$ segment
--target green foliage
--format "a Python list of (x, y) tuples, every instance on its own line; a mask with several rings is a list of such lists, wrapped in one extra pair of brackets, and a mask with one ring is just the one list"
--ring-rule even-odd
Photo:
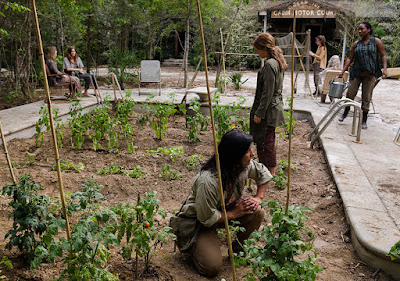
[(164, 139), (165, 135), (167, 132), (167, 125), (169, 116), (177, 112), (177, 109), (175, 109), (174, 105), (168, 104), (164, 104), (158, 103), (151, 108), (151, 118), (152, 128), (154, 131), (156, 135), (156, 139), (160, 140)]
[[(280, 127), (277, 127), (276, 130), (281, 130), (280, 134), (279, 135), (278, 140), (280, 139), (289, 138), (290, 126), (290, 111), (285, 111), (284, 113), (286, 121), (285, 124)], [(293, 117), (292, 119), (292, 132), (293, 132), (295, 125), (296, 121)], [(289, 108), (291, 104), (291, 99), (289, 98), (288, 97), (287, 101)]]
[[(251, 269), (244, 277), (245, 280), (278, 280), (282, 281), (291, 280), (315, 280), (317, 273), (324, 269), (315, 264), (316, 258), (316, 252), (311, 256), (307, 252), (313, 250), (313, 244), (309, 239), (313, 237), (313, 233), (307, 230), (305, 226), (304, 221), (307, 217), (305, 213), (312, 211), (307, 207), (296, 207), (293, 205), (289, 207), (288, 214), (285, 214), (285, 208), (275, 201), (269, 201), (262, 204), (263, 207), (266, 203), (270, 208), (270, 215), (272, 216), (271, 225), (265, 226), (261, 233), (256, 231), (252, 233), (249, 239), (245, 241), (243, 246), (245, 255), (240, 255), (235, 257), (236, 263), (246, 267), (250, 265)], [(295, 258), (306, 253), (308, 254), (300, 259)], [(304, 237), (303, 233), (307, 233), (308, 238)]]
[(114, 73), (118, 80), (122, 89), (124, 89), (125, 83), (135, 84), (137, 78), (137, 74), (133, 73), (127, 72), (127, 67), (131, 67), (134, 64), (139, 62), (142, 58), (138, 57), (135, 52), (124, 52), (119, 48), (115, 48), (106, 53), (110, 64), (109, 68), (109, 72)]
[[(229, 233), (231, 237), (231, 240), (232, 242), (237, 241), (240, 245), (240, 241), (237, 238), (237, 234), (240, 232), (245, 232), (246, 229), (245, 228), (240, 226), (240, 222), (238, 221), (233, 220), (229, 222), (229, 227), (228, 225), (229, 231)], [(224, 228), (219, 228), (217, 233), (219, 237), (223, 239), (227, 239), (226, 229)]]
[(247, 79), (243, 81), (242, 82), (243, 73), (239, 72), (234, 72), (236, 73), (232, 73), (228, 78), (228, 81), (232, 84), (234, 89), (236, 90), (240, 90), (241, 86), (242, 85), (249, 80)]
[(234, 103), (230, 105), (221, 105), (219, 95), (215, 95), (214, 98), (215, 105), (214, 108), (214, 119), (216, 124), (217, 130), (217, 139), (220, 140), (225, 133), (230, 130), (236, 127), (237, 120), (240, 115), (242, 111), (242, 107), (246, 100), (243, 96), (239, 96), (241, 100), (237, 103)]
[(161, 228), (156, 226), (154, 219), (156, 215), (160, 215), (163, 219), (167, 216), (164, 210), (160, 209), (159, 200), (155, 199), (156, 192), (154, 191), (150, 193), (145, 193), (143, 200), (139, 193), (137, 202), (133, 205), (127, 204), (121, 204), (113, 208), (113, 210), (120, 218), (120, 223), (115, 229), (118, 234), (117, 239), (120, 244), (124, 239), (127, 244), (122, 249), (122, 255), (125, 260), (128, 260), (132, 258), (132, 251), (134, 251), (137, 256), (144, 258), (145, 266), (144, 271), (147, 271), (152, 257), (156, 254), (155, 251), (158, 245), (168, 242), (168, 241), (175, 236), (170, 232), (171, 227), (165, 227)]
[[(277, 170), (276, 176), (275, 174), (273, 177), (275, 186), (280, 189), (282, 190), (285, 189), (287, 182), (286, 183), (287, 178), (287, 174), (286, 176), (288, 165), (288, 161), (286, 160), (279, 160), (279, 167)], [(296, 171), (296, 166), (291, 166), (292, 171)]]
[(184, 153), (184, 151), (182, 146), (174, 146), (169, 148), (165, 147), (159, 147), (155, 150), (146, 150), (146, 155), (150, 155), (154, 157), (165, 156), (169, 156), (169, 158), (172, 162), (176, 162), (180, 156), (181, 157)]
[(159, 175), (163, 180), (168, 181), (175, 180), (181, 178), (183, 178), (183, 175), (181, 174), (181, 170), (174, 169), (170, 164), (164, 164), (162, 168), (162, 172)]
[(79, 214), (79, 218), (75, 224), (71, 227), (71, 238), (69, 242), (62, 236), (58, 242), (53, 238), (57, 233), (57, 225), (53, 224), (52, 228), (55, 231), (45, 239), (48, 248), (39, 246), (35, 252), (36, 258), (32, 263), (32, 267), (38, 266), (45, 257), (52, 263), (57, 256), (61, 257), (67, 267), (62, 271), (60, 277), (56, 280), (64, 280), (66, 279), (75, 281), (82, 280), (88, 281), (91, 280), (118, 280), (117, 276), (110, 273), (104, 268), (110, 256), (109, 245), (118, 245), (117, 239), (113, 233), (114, 226), (117, 222), (117, 215), (112, 211), (105, 208), (101, 208), (100, 201), (104, 197), (98, 190), (103, 186), (99, 186), (94, 179), (91, 179), (84, 183), (81, 190), (71, 195), (71, 201), (68, 205), (68, 212), (70, 216), (73, 213)]
[(133, 169), (129, 171), (124, 172), (123, 174), (124, 176), (128, 176), (132, 178), (138, 179), (142, 177), (145, 173), (140, 167), (139, 165), (135, 165)]
[(47, 209), (49, 202), (47, 195), (38, 195), (37, 193), (42, 187), (38, 184), (30, 181), (30, 174), (25, 174), (19, 179), (19, 183), (15, 185), (8, 185), (3, 187), (2, 194), (12, 197), (12, 201), (8, 204), (12, 207), (12, 211), (9, 217), (14, 219), (12, 229), (7, 232), (4, 239), (9, 239), (6, 245), (6, 249), (10, 250), (14, 247), (17, 247), (22, 253), (28, 263), (33, 259), (36, 248), (39, 246), (46, 247), (39, 239), (48, 231), (47, 221), (52, 218), (52, 215), (48, 213)]
[[(40, 109), (38, 113), (42, 115), (36, 123), (35, 129), (37, 134), (35, 135), (36, 147), (39, 147), (43, 145), (44, 139), (44, 130), (45, 128), (48, 133), (51, 129), (50, 122), (50, 118), (47, 106), (43, 104)], [(58, 117), (58, 109), (53, 109), (53, 123), (55, 127), (57, 141), (57, 145), (61, 148), (62, 148), (62, 141), (64, 137), (64, 130), (62, 125), (61, 118)]]
[(131, 170), (128, 169), (122, 166), (112, 164), (108, 167), (106, 166), (104, 167), (99, 171), (96, 173), (101, 174), (109, 175), (116, 174), (121, 174), (124, 176), (128, 176), (132, 178), (136, 178), (137, 179), (141, 177), (145, 172), (142, 170), (141, 169), (139, 165), (135, 165), (133, 169)]
[[(36, 154), (32, 153), (29, 153), (27, 150), (26, 153), (28, 157), (28, 160), (29, 161), (20, 163), (16, 162), (11, 162), (12, 167), (17, 169), (21, 167), (22, 166), (32, 166), (36, 163), (36, 159), (35, 158)], [(6, 165), (5, 167), (7, 167)]]
[(391, 261), (393, 261), (400, 258), (400, 239), (391, 249), (389, 253), (390, 254), (386, 254), (391, 258)]
[[(11, 269), (13, 268), (11, 261), (7, 260), (7, 259), (4, 255), (1, 261), (0, 260), (0, 265), (4, 264), (7, 267)], [(6, 276), (2, 275), (0, 275), (0, 281), (1, 280), (9, 279)], [(0, 270), (0, 274), (2, 273), (2, 270)]]
[(185, 167), (190, 171), (195, 170), (198, 168), (203, 160), (203, 156), (198, 154), (193, 154), (185, 159), (184, 162)]
[[(78, 164), (74, 164), (72, 161), (66, 160), (61, 160), (60, 163), (60, 167), (61, 171), (71, 172), (72, 171), (78, 173), (80, 173), (84, 168), (84, 167), (83, 163), (79, 162)], [(57, 168), (57, 166), (55, 162), (51, 170), (56, 170)]]
[(116, 174), (122, 174), (126, 168), (122, 166), (118, 165), (111, 164), (108, 168), (108, 166), (103, 167), (100, 171), (97, 172), (97, 174), (109, 175)]
[(199, 113), (199, 111), (201, 104), (197, 100), (195, 101), (191, 101), (190, 105), (189, 106), (189, 110), (190, 110), (194, 111), (192, 115), (187, 115), (185, 118), (186, 124), (186, 128), (188, 128), (187, 134), (188, 132), (187, 140), (192, 143), (195, 143), (201, 140), (198, 137), (200, 131), (204, 131), (208, 129), (209, 119), (210, 121), (210, 116)]

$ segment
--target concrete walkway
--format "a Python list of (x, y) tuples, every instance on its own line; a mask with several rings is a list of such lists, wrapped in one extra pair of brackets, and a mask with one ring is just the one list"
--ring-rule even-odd
[[(400, 147), (393, 142), (396, 132), (377, 118), (371, 116), (368, 120), (368, 130), (362, 130), (361, 137), (361, 143), (354, 143), (355, 137), (349, 135), (351, 131), (352, 118), (348, 117), (341, 123), (334, 120), (320, 138), (333, 176), (342, 197), (347, 218), (352, 230), (352, 241), (361, 259), (368, 264), (385, 271), (400, 280), (400, 261), (392, 262), (386, 255), (390, 249), (400, 238)], [(6, 139), (25, 137), (30, 137), (35, 133), (34, 128), (42, 102), (38, 102), (0, 111), (0, 117)], [(327, 104), (319, 104), (307, 97), (294, 100), (294, 111), (306, 114), (316, 125), (329, 109)], [(170, 93), (175, 93), (174, 100), (177, 104), (182, 100), (184, 89), (163, 89), (160, 97), (156, 95), (155, 100), (164, 101), (171, 101)], [(67, 117), (71, 103), (54, 103), (52, 108), (59, 108), (59, 116)], [(96, 105), (96, 97), (81, 98), (81, 105), (87, 109)], [(239, 101), (237, 97), (233, 96), (229, 97), (222, 96), (220, 102), (226, 104)], [(149, 97), (146, 95), (138, 96), (136, 88), (131, 96), (138, 102), (143, 102)], [(242, 94), (247, 100), (244, 106), (251, 106), (253, 99), (253, 94)], [(187, 99), (196, 98), (196, 94), (190, 94)], [(102, 93), (103, 98), (111, 93)]]

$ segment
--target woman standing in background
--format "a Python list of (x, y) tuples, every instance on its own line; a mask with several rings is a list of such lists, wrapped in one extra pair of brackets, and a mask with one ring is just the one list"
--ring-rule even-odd
[(275, 168), (277, 164), (276, 157), (275, 128), (284, 125), (286, 121), (284, 114), (282, 93), (284, 70), (288, 67), (280, 48), (276, 46), (274, 37), (268, 33), (261, 33), (255, 39), (253, 43), (255, 50), (260, 57), (267, 59), (262, 69), (258, 72), (256, 92), (253, 105), (250, 114), (250, 134), (252, 135), (257, 146), (257, 154), (260, 162), (268, 168), (273, 176), (275, 173)]
[(317, 44), (318, 48), (316, 52), (316, 54), (309, 50), (309, 55), (313, 57), (314, 57), (313, 65), (314, 81), (315, 87), (315, 91), (313, 94), (314, 96), (320, 94), (319, 86), (320, 82), (320, 72), (324, 70), (326, 68), (327, 58), (327, 54), (326, 41), (325, 36), (321, 35), (318, 35), (315, 39), (315, 43)]

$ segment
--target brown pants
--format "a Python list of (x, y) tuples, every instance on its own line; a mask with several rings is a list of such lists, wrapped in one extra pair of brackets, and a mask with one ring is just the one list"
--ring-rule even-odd
[[(195, 265), (200, 274), (210, 277), (217, 275), (222, 266), (222, 257), (219, 239), (217, 235), (216, 227), (212, 227), (201, 231), (198, 240), (194, 246), (191, 254)], [(247, 231), (238, 233), (237, 237), (241, 244), (248, 238), (253, 231), (258, 229), (263, 221), (265, 216), (265, 211), (259, 207), (253, 214), (242, 216), (241, 218), (235, 219), (240, 222), (240, 226), (244, 227)], [(242, 249), (238, 242), (232, 242), (232, 245), (234, 252), (240, 251)]]
[(316, 94), (323, 92), (319, 90), (320, 78), (320, 74), (323, 69), (320, 68), (320, 62), (317, 62), (313, 64), (313, 69), (314, 81)]
[(257, 153), (259, 160), (259, 162), (263, 164), (268, 168), (273, 168), (277, 166), (276, 154), (275, 133), (275, 127), (269, 126), (268, 125), (263, 145), (257, 145)]
[(74, 76), (72, 76), (62, 75), (61, 83), (69, 83), (71, 79), (75, 86), (74, 91), (76, 95), (76, 93), (80, 94), (82, 90), (80, 80), (78, 77)]
[(353, 79), (349, 81), (349, 85), (348, 90), (346, 97), (353, 100), (357, 94), (360, 84), (362, 84), (362, 107), (361, 105), (362, 110), (368, 112), (369, 110), (370, 104), (372, 97), (372, 93), (375, 86), (376, 78), (374, 75), (368, 72), (363, 72), (360, 76)]

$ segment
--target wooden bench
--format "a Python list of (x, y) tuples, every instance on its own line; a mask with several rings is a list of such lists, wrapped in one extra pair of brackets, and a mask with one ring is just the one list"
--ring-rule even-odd
[[(74, 83), (71, 78), (68, 82), (55, 84), (54, 82), (56, 77), (62, 75), (60, 74), (51, 74), (49, 69), (47, 65), (45, 65), (46, 69), (46, 73), (48, 78), (49, 87), (51, 88), (52, 87), (54, 88), (61, 87), (62, 90), (64, 86), (68, 86), (69, 88), (70, 93), (68, 97), (67, 95), (67, 98), (76, 96), (75, 95), (74, 88)], [(68, 74), (64, 73), (61, 74), (70, 77)]]

